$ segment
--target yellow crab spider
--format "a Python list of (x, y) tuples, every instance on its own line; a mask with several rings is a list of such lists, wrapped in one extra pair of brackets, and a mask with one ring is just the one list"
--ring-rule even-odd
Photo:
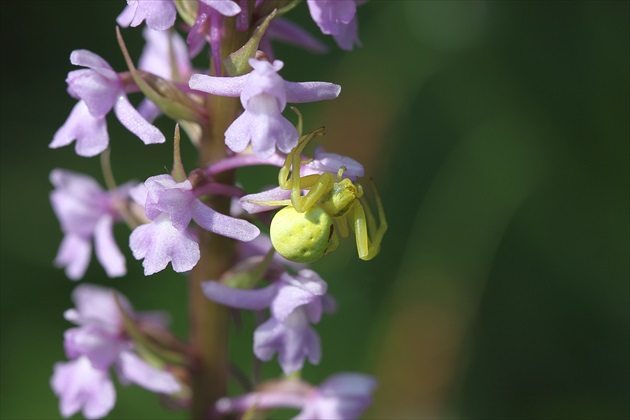
[[(379, 252), (382, 239), (387, 229), (387, 224), (381, 200), (373, 184), (380, 223), (379, 227), (363, 195), (363, 189), (360, 184), (342, 176), (346, 167), (341, 167), (336, 175), (327, 172), (303, 176), (300, 175), (300, 167), (309, 161), (301, 161), (301, 153), (311, 139), (323, 135), (323, 127), (301, 137), (297, 145), (287, 156), (284, 164), (280, 170), (278, 179), (281, 189), (292, 191), (290, 200), (255, 201), (254, 203), (271, 206), (286, 206), (275, 215), (271, 223), (270, 235), (273, 246), (279, 254), (290, 260), (297, 262), (312, 262), (333, 251), (338, 245), (338, 232), (343, 237), (348, 237), (351, 228), (355, 235), (359, 259), (369, 260), (375, 257)], [(302, 196), (302, 189), (309, 192)]]

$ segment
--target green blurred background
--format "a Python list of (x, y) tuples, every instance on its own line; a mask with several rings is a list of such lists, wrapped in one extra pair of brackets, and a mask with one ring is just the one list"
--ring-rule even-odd
[[(364, 47), (347, 54), (338, 50), (330, 38), (331, 54), (317, 57), (291, 47), (276, 45), (276, 55), (287, 63), (282, 73), (287, 80), (329, 80), (344, 86), (338, 101), (301, 106), (308, 129), (327, 126), (326, 148), (360, 159), (375, 179), (385, 203), (390, 226), (379, 257), (368, 263), (359, 261), (352, 240), (316, 266), (340, 304), (339, 312), (319, 324), (324, 356), (320, 367), (307, 366), (303, 377), (316, 383), (337, 371), (361, 371), (376, 375), (381, 383), (368, 418), (549, 419), (626, 419), (630, 416), (629, 169), (629, 3), (625, 1), (595, 2), (370, 1), (359, 9), (360, 35)], [(58, 418), (57, 402), (48, 385), (54, 362), (63, 360), (62, 333), (71, 325), (61, 318), (75, 284), (51, 265), (62, 236), (48, 201), (48, 174), (55, 166), (87, 173), (101, 180), (98, 158), (78, 158), (72, 148), (48, 150), (53, 133), (63, 123), (75, 101), (64, 92), (70, 51), (81, 47), (98, 53), (120, 71), (124, 66), (114, 38), (114, 19), (124, 6), (124, 1), (8, 1), (0, 3), (2, 24), (1, 101), (1, 302), (0, 418)], [(118, 288), (140, 309), (166, 308), (172, 313), (176, 333), (186, 335), (186, 280), (168, 270), (146, 279), (124, 245), (129, 231), (120, 225), (116, 232), (128, 259), (129, 276), (109, 280), (94, 260), (84, 280)], [(113, 119), (109, 123), (114, 170), (120, 182), (161, 173), (172, 163), (168, 145), (145, 147)], [(184, 418), (186, 413), (164, 410), (149, 391), (121, 387), (111, 418)], [(251, 319), (246, 317), (246, 329), (234, 337), (233, 355), (245, 368), (251, 364)], [(242, 182), (251, 189), (273, 183), (275, 170), (241, 172)], [(141, 31), (130, 29), (123, 32), (134, 57), (141, 52)], [(292, 17), (323, 39), (303, 4)], [(168, 134), (174, 126), (164, 118), (159, 125)], [(193, 149), (186, 144), (185, 159), (194, 162)], [(275, 361), (266, 369), (269, 375), (278, 373)]]

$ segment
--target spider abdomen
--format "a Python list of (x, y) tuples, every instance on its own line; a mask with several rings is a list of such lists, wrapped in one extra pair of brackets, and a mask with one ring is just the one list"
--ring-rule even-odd
[(297, 212), (294, 207), (288, 206), (278, 212), (272, 220), (270, 228), (270, 237), (275, 250), (284, 257), (292, 261), (306, 263), (313, 262), (325, 255), (329, 247), (334, 229), (333, 221), (330, 215), (321, 207), (314, 207), (303, 213)]

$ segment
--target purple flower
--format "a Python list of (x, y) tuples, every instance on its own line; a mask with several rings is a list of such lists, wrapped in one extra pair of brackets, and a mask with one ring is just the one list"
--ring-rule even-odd
[(121, 14), (117, 18), (117, 23), (123, 27), (137, 27), (145, 20), (148, 27), (157, 31), (164, 31), (172, 26), (175, 22), (177, 13), (175, 5), (172, 0), (127, 0), (127, 5)]
[[(154, 392), (171, 394), (179, 391), (181, 387), (173, 375), (150, 365), (133, 352), (134, 344), (124, 332), (123, 319), (116, 303), (113, 290), (87, 284), (83, 284), (76, 288), (72, 295), (77, 309), (68, 309), (63, 317), (79, 326), (66, 331), (64, 338), (64, 347), (70, 362), (56, 364), (51, 382), (51, 386), (60, 399), (60, 411), (64, 417), (70, 416), (82, 409), (86, 418), (99, 418), (105, 416), (113, 407), (115, 400), (115, 391), (107, 369), (114, 365), (122, 383), (134, 383)], [(156, 324), (158, 317), (153, 313), (134, 315), (128, 302), (123, 296), (118, 295), (119, 302), (129, 315), (141, 322)]]
[(252, 408), (259, 410), (266, 410), (280, 407), (297, 408), (302, 410), (293, 420), (330, 420), (357, 419), (372, 402), (371, 395), (378, 384), (372, 376), (356, 373), (340, 373), (330, 377), (318, 387), (314, 387), (300, 380), (290, 379), (279, 382), (265, 384), (264, 390), (233, 398), (223, 398), (216, 402), (216, 410), (222, 413), (235, 411), (244, 412)]
[(254, 353), (260, 360), (269, 361), (277, 352), (279, 363), (286, 375), (301, 369), (306, 358), (314, 364), (318, 364), (321, 357), (321, 351), (319, 337), (309, 324), (319, 322), (323, 309), (330, 309), (330, 302), (325, 300), (327, 285), (313, 270), (304, 269), (294, 276), (284, 272), (278, 280), (265, 288), (252, 290), (236, 289), (215, 281), (205, 282), (201, 287), (208, 298), (231, 307), (254, 310), (260, 310), (270, 307), (272, 317), (256, 329), (254, 335)]
[(114, 222), (120, 219), (119, 213), (116, 209), (116, 201), (125, 201), (130, 185), (123, 186), (112, 192), (104, 191), (95, 180), (87, 176), (60, 169), (54, 169), (50, 175), (50, 180), (56, 189), (50, 194), (51, 204), (56, 215), (60, 222), (64, 237), (54, 262), (59, 267), (65, 267), (67, 276), (74, 281), (83, 277), (90, 260), (92, 245), (92, 238), (94, 238), (96, 256), (109, 277), (118, 277), (126, 274), (125, 259), (115, 242), (112, 229)]
[(169, 32), (152, 30), (148, 27), (143, 30), (143, 36), (146, 42), (138, 63), (138, 68), (142, 70), (150, 72), (167, 80), (175, 81), (175, 74), (179, 75), (179, 80), (188, 80), (192, 72), (192, 65), (188, 56), (187, 48), (185, 42), (175, 31)]
[(361, 46), (357, 33), (356, 8), (356, 4), (355, 0), (307, 0), (307, 2), (311, 16), (324, 34), (332, 35), (339, 47), (345, 50), (352, 50), (354, 45)]
[(228, 128), (225, 134), (227, 147), (236, 152), (242, 152), (250, 142), (255, 153), (261, 160), (270, 157), (275, 151), (276, 145), (283, 153), (288, 153), (297, 145), (298, 133), (294, 126), (281, 114), (287, 103), (303, 103), (336, 98), (342, 89), (338, 85), (322, 82), (286, 82), (277, 72), (284, 66), (281, 61), (268, 62), (250, 59), (249, 64), (253, 67), (253, 71), (245, 75), (236, 77), (214, 77), (198, 74), (192, 76), (189, 83), (191, 88), (216, 95), (234, 97), (239, 96), (245, 111)]
[(69, 94), (80, 100), (74, 108), (65, 123), (58, 129), (49, 147), (56, 148), (68, 145), (76, 139), (76, 154), (87, 157), (97, 155), (108, 147), (109, 139), (106, 126), (105, 117), (112, 109), (120, 122), (129, 130), (136, 135), (146, 144), (163, 143), (165, 139), (161, 132), (155, 127), (146, 121), (131, 104), (127, 98), (122, 80), (106, 61), (99, 56), (87, 50), (76, 50), (71, 53), (70, 59), (72, 64), (89, 68), (69, 72), (67, 80)]
[(89, 360), (85, 357), (80, 357), (72, 361), (54, 364), (54, 371), (51, 381), (51, 386), (55, 394), (60, 398), (59, 409), (63, 417), (70, 417), (81, 410), (87, 419), (96, 419), (101, 418), (108, 414), (114, 406), (116, 397), (114, 386), (107, 372), (93, 367)]
[(130, 246), (135, 259), (144, 259), (143, 264), (145, 275), (150, 275), (162, 270), (171, 262), (174, 270), (178, 272), (189, 271), (196, 265), (200, 257), (199, 245), (193, 232), (188, 226), (193, 219), (200, 227), (217, 234), (243, 241), (251, 241), (260, 234), (260, 230), (247, 221), (227, 216), (217, 212), (198, 199), (189, 180), (178, 183), (169, 175), (159, 175), (150, 178), (143, 184), (133, 189), (130, 193), (136, 202), (144, 207), (146, 216), (153, 222), (136, 227), (130, 237)]
[(207, 41), (211, 47), (213, 64), (217, 75), (221, 75), (221, 40), (223, 28), (222, 25), (222, 16), (235, 16), (241, 12), (241, 8), (237, 4), (230, 0), (200, 0), (198, 4), (197, 15), (196, 21), (190, 29), (187, 40), (190, 50), (190, 56), (194, 58), (201, 50)]
[[(348, 178), (354, 181), (359, 177), (364, 176), (364, 168), (360, 163), (348, 157), (333, 153), (325, 153), (321, 147), (314, 150), (314, 160), (300, 167), (300, 175), (303, 176), (328, 172), (336, 175), (341, 167), (345, 168), (343, 175), (344, 178)], [(248, 213), (253, 214), (272, 210), (280, 206), (273, 207), (257, 203), (257, 202), (277, 200), (289, 200), (292, 192), (278, 187), (274, 188), (258, 193), (243, 196), (240, 200), (241, 205)]]

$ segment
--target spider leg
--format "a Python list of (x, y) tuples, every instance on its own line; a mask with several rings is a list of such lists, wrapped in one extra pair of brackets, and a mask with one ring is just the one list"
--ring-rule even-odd
[(345, 238), (349, 236), (349, 230), (348, 221), (349, 217), (351, 220), (351, 216), (349, 213), (341, 217), (334, 219), (337, 224), (338, 229), (341, 236), (341, 237)]
[(369, 250), (368, 232), (365, 211), (360, 201), (355, 201), (353, 205), (351, 218), (356, 240), (357, 251), (360, 259), (368, 260)]
[[(365, 258), (361, 259), (369, 260), (375, 257), (379, 253), (380, 249), (380, 245), (382, 241), (384, 235), (388, 228), (383, 205), (379, 194), (373, 182), (371, 180), (371, 184), (375, 194), (375, 199), (376, 201), (380, 224), (376, 230), (369, 246), (369, 251)], [(367, 211), (371, 213), (370, 207), (366, 205)], [(373, 232), (375, 230), (371, 229)], [(372, 223), (375, 224), (375, 221)], [(372, 219), (374, 219), (372, 215)]]
[(286, 199), (288, 200), (268, 200), (264, 201), (248, 200), (249, 203), (263, 205), (271, 207), (283, 206), (287, 206), (292, 205), (291, 200)]
[(286, 157), (285, 161), (278, 174), (278, 183), (281, 188), (287, 190), (292, 189), (293, 179), (300, 179), (301, 154), (304, 149), (310, 140), (317, 136), (321, 136), (325, 133), (323, 127), (301, 137), (297, 145)]
[(363, 196), (359, 200), (363, 206), (366, 216), (368, 225), (368, 229), (370, 233), (374, 234), (377, 230), (376, 225), (376, 220), (372, 211), (367, 201)]
[(317, 180), (310, 188), (308, 193), (304, 196), (301, 195), (301, 192), (299, 179), (292, 185), (291, 198), (292, 205), (298, 212), (302, 213), (314, 206), (319, 199), (326, 193), (330, 191), (334, 183), (334, 176), (330, 173), (325, 173), (318, 176)]

